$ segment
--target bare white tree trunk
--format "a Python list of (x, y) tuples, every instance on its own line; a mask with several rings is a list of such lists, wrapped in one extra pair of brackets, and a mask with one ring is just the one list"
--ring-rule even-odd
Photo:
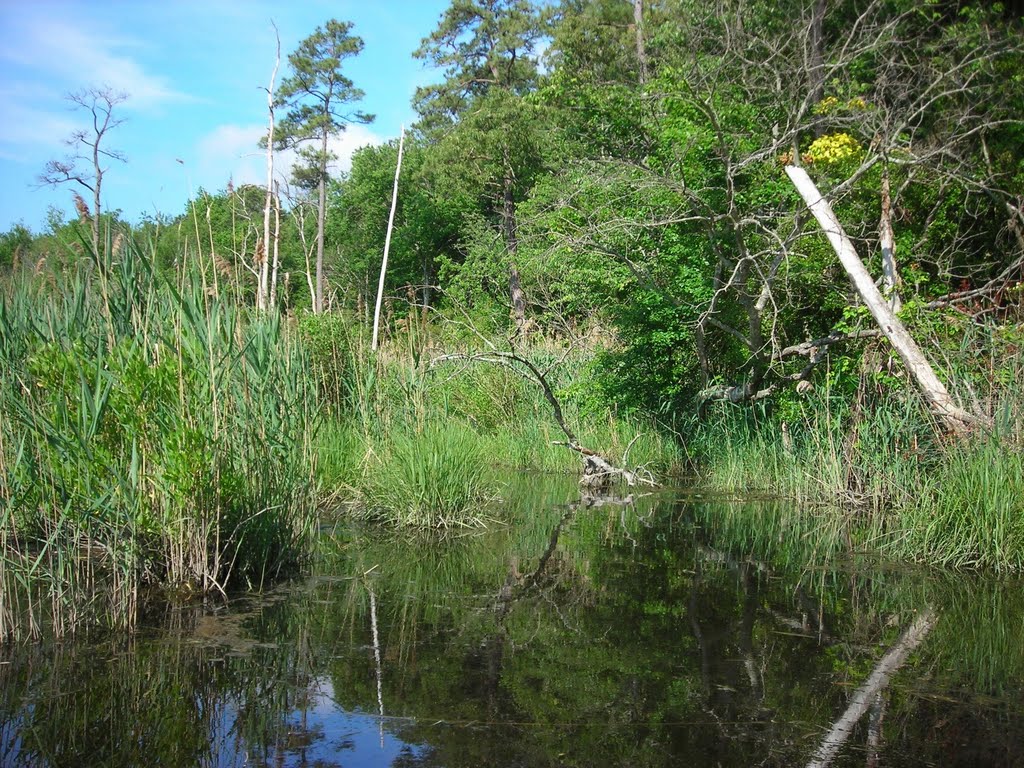
[(379, 719), (379, 735), (381, 748), (384, 749), (384, 710), (382, 680), (381, 646), (379, 638), (377, 615), (377, 606), (374, 591), (367, 585), (367, 590), (369, 594), (371, 613), (371, 631), (375, 663)]
[(871, 707), (878, 693), (886, 688), (892, 675), (905, 663), (906, 659), (922, 642), (935, 624), (936, 616), (931, 610), (924, 610), (878, 663), (866, 681), (854, 694), (846, 711), (833, 725), (806, 768), (824, 768), (830, 764), (849, 737), (858, 721)]
[(274, 146), (275, 111), (274, 106), (274, 90), (276, 78), (280, 63), (280, 39), (275, 25), (275, 35), (277, 43), (275, 63), (267, 91), (268, 117), (268, 126), (266, 160), (267, 173), (266, 196), (264, 209), (262, 262), (259, 266), (259, 273), (257, 291), (257, 310), (262, 311), (268, 309), (269, 298), (272, 292), (269, 285), (270, 277), (271, 210), (273, 198)]
[(950, 430), (958, 433), (980, 423), (979, 419), (960, 408), (935, 374), (930, 364), (903, 324), (894, 314), (873, 281), (827, 200), (821, 194), (804, 169), (787, 165), (786, 172), (824, 232), (857, 291), (882, 331), (895, 349), (921, 391), (934, 415)]
[(375, 307), (372, 341), (372, 349), (376, 350), (378, 346), (379, 320), (391, 239), (395, 214), (397, 205), (398, 189), (404, 146), (404, 124), (401, 129), (392, 199), (388, 223)]
[(280, 202), (279, 184), (275, 180), (274, 185), (274, 215), (275, 219), (273, 239), (273, 255), (272, 272), (270, 286), (270, 306), (277, 307), (277, 291), (278, 277), (280, 261), (279, 256), (280, 234), (280, 213), (281, 209)]

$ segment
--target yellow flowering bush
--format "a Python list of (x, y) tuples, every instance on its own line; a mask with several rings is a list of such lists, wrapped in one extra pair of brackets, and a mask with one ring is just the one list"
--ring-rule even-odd
[(841, 132), (821, 136), (812, 143), (803, 157), (805, 163), (833, 164), (850, 158), (861, 152), (861, 143), (848, 133)]

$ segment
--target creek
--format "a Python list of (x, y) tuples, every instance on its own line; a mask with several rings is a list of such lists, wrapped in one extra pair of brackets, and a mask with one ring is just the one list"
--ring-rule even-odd
[(511, 480), (501, 516), (509, 520), (480, 532), (449, 531), (445, 537), (400, 535), (346, 522), (324, 527), (320, 552), (306, 574), (261, 592), (197, 605), (151, 608), (133, 635), (93, 633), (65, 641), (7, 647), (0, 657), (0, 762), (4, 766), (793, 766), (811, 762), (859, 689), (914, 625), (928, 625), (869, 700), (867, 710), (827, 757), (833, 766), (1024, 765), (1024, 585), (1019, 579), (898, 567), (846, 550), (822, 532), (787, 529), (785, 503), (670, 490), (610, 503), (583, 499), (573, 482), (535, 477)]

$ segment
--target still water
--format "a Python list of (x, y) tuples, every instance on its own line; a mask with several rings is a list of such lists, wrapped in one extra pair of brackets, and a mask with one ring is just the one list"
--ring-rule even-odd
[(425, 537), (388, 535), (373, 528), (343, 524), (324, 529), (322, 551), (310, 574), (252, 597), (154, 611), (137, 634), (7, 649), (0, 658), (0, 763), (5, 766), (786, 766), (798, 765), (935, 766), (1024, 765), (1024, 583), (985, 576), (896, 568), (849, 551), (841, 536), (787, 525), (787, 509), (777, 503), (664, 492), (623, 502), (594, 504), (568, 482), (533, 480), (507, 489), (506, 523), (480, 533)]

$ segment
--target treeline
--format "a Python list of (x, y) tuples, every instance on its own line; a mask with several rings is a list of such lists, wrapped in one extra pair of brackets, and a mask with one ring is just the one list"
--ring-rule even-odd
[[(804, 166), (826, 196), (892, 304), (910, 318), (925, 310), (986, 321), (1019, 318), (1021, 262), (1024, 257), (1024, 149), (1021, 24), (1014, 14), (990, 3), (826, 2), (707, 4), (670, 0), (566, 0), (558, 5), (512, 0), (455, 0), (414, 56), (440, 68), (443, 78), (415, 95), (420, 120), (406, 144), (387, 284), (396, 316), (415, 306), (466, 311), (490, 331), (538, 330), (556, 335), (594, 324), (614, 329), (619, 342), (605, 357), (608, 394), (621, 404), (664, 414), (686, 412), (715, 400), (756, 401), (789, 386), (811, 386), (814, 368), (867, 322), (837, 260), (784, 173), (787, 164)], [(291, 185), (274, 191), (274, 242), (281, 266), (274, 300), (295, 311), (315, 305), (319, 183), (324, 182), (325, 307), (369, 317), (376, 294), (398, 143), (357, 151), (349, 174), (329, 179), (316, 122), (303, 128), (295, 122), (318, 105), (297, 100), (293, 74), (277, 107), (288, 110), (274, 143), (314, 139)], [(169, 269), (189, 259), (209, 262), (212, 281), (254, 303), (259, 265), (272, 249), (264, 240), (265, 189), (230, 186), (217, 194), (201, 192), (176, 219), (142, 222), (133, 234), (153, 240), (162, 266)], [(289, 58), (294, 71), (317, 61), (329, 39), (344, 52), (315, 71), (338, 74), (343, 59), (362, 50), (349, 25), (330, 22)], [(48, 241), (17, 228), (3, 237), (3, 261), (54, 259)], [(344, 108), (350, 110), (362, 94), (342, 77)], [(370, 117), (352, 112), (334, 119), (330, 131)]]

